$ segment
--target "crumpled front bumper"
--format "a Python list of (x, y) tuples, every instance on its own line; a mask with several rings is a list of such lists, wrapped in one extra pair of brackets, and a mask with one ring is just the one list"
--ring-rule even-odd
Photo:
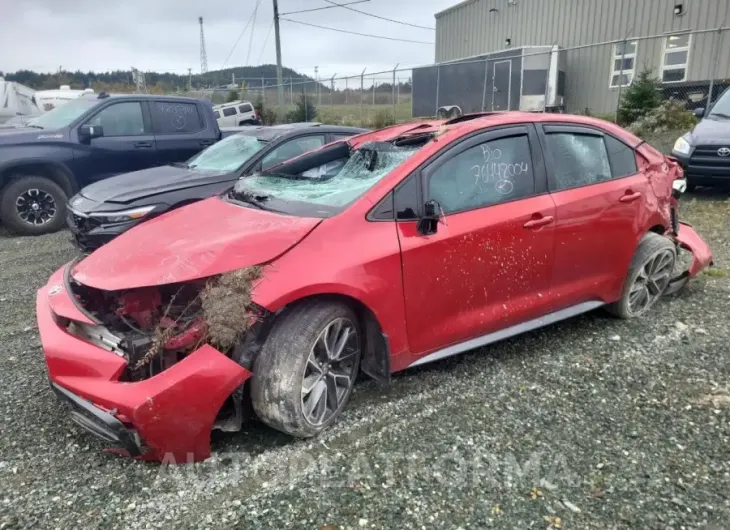
[(712, 265), (713, 261), (712, 252), (709, 246), (697, 233), (692, 226), (684, 222), (679, 222), (677, 234), (673, 238), (681, 248), (682, 248), (692, 253), (692, 261), (688, 269), (672, 280), (665, 294), (671, 294), (677, 292), (686, 285), (689, 280), (695, 277), (704, 269)]
[[(71, 407), (71, 417), (75, 422), (112, 445), (111, 450), (137, 458), (170, 462), (187, 462), (204, 460), (210, 456), (210, 434), (219, 410), (227, 398), (251, 376), (250, 372), (211, 346), (205, 345), (168, 369), (144, 381), (128, 382), (119, 380), (126, 367), (125, 358), (71, 335), (56, 322), (56, 318), (73, 318), (73, 306), (65, 290), (58, 284), (53, 285), (56, 274), (47, 285), (38, 291), (36, 309), (44, 355), (53, 389)], [(61, 315), (54, 316), (51, 300), (58, 305)], [(80, 312), (77, 320), (87, 320)]]

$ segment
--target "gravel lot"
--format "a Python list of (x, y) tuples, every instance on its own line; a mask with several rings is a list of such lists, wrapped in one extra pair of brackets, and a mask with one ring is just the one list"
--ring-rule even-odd
[(0, 232), (0, 344), (0, 528), (435, 528), (578, 529), (645, 528), (650, 529), (727, 528), (730, 514), (730, 352), (730, 280), (723, 272), (730, 258), (728, 193), (706, 192), (684, 198), (683, 218), (693, 223), (714, 247), (718, 269), (697, 279), (687, 290), (659, 304), (651, 318), (618, 322), (599, 311), (485, 349), (398, 375), (389, 389), (369, 381), (360, 382), (342, 421), (318, 440), (294, 441), (255, 423), (242, 433), (214, 436), (214, 458), (199, 465), (165, 466), (140, 463), (101, 453), (101, 445), (73, 425), (48, 387), (34, 316), (34, 294), (51, 272), (75, 255), (66, 232), (38, 238), (12, 238)]

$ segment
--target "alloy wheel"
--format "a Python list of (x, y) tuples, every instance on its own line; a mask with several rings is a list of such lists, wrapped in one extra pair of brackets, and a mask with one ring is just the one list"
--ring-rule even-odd
[(670, 281), (675, 261), (675, 255), (672, 250), (667, 249), (658, 253), (644, 264), (630, 289), (628, 303), (630, 312), (635, 315), (640, 315), (651, 307), (664, 292)]
[(302, 411), (307, 422), (313, 425), (321, 425), (333, 417), (347, 397), (354, 382), (360, 350), (360, 342), (356, 326), (348, 318), (337, 318), (325, 326), (310, 351), (304, 373), (301, 392)]
[(55, 216), (57, 212), (57, 207), (56, 202), (52, 195), (42, 190), (35, 188), (24, 191), (16, 200), (16, 210), (20, 218), (25, 222), (32, 225), (42, 225), (51, 221)]

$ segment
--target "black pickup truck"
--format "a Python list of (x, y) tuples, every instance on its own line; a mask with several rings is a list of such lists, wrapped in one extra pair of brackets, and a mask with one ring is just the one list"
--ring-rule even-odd
[(145, 95), (111, 95), (103, 94), (83, 96), (34, 119), (22, 127), (0, 129), (0, 221), (10, 230), (18, 234), (36, 235), (55, 231), (65, 226), (67, 199), (83, 187), (107, 177), (190, 159), (193, 155), (220, 140), (223, 135), (214, 116), (212, 105), (205, 101), (182, 97)]

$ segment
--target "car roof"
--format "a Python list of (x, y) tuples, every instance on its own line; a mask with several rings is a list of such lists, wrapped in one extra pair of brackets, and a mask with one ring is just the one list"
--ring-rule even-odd
[(448, 134), (446, 141), (493, 126), (527, 123), (557, 122), (562, 123), (598, 127), (620, 138), (634, 149), (643, 141), (624, 129), (613, 123), (587, 116), (549, 113), (537, 113), (510, 111), (511, 112), (477, 113), (463, 116), (450, 120), (429, 119), (399, 124), (356, 136), (348, 141), (355, 148), (367, 142), (376, 141), (392, 141), (403, 135)]
[(96, 100), (102, 101), (106, 99), (144, 99), (142, 100), (151, 99), (165, 101), (165, 100), (170, 101), (184, 102), (197, 103), (203, 101), (199, 99), (184, 96), (168, 95), (140, 94), (135, 93), (131, 94), (118, 94), (102, 92), (98, 94), (83, 94), (78, 98)]
[(369, 131), (365, 129), (353, 127), (333, 125), (327, 125), (311, 122), (301, 122), (299, 123), (283, 124), (271, 126), (244, 126), (236, 128), (222, 128), (221, 130), (228, 132), (235, 129), (239, 134), (253, 136), (265, 141), (271, 141), (301, 135), (309, 134), (315, 130), (322, 133), (342, 133), (355, 135)]

